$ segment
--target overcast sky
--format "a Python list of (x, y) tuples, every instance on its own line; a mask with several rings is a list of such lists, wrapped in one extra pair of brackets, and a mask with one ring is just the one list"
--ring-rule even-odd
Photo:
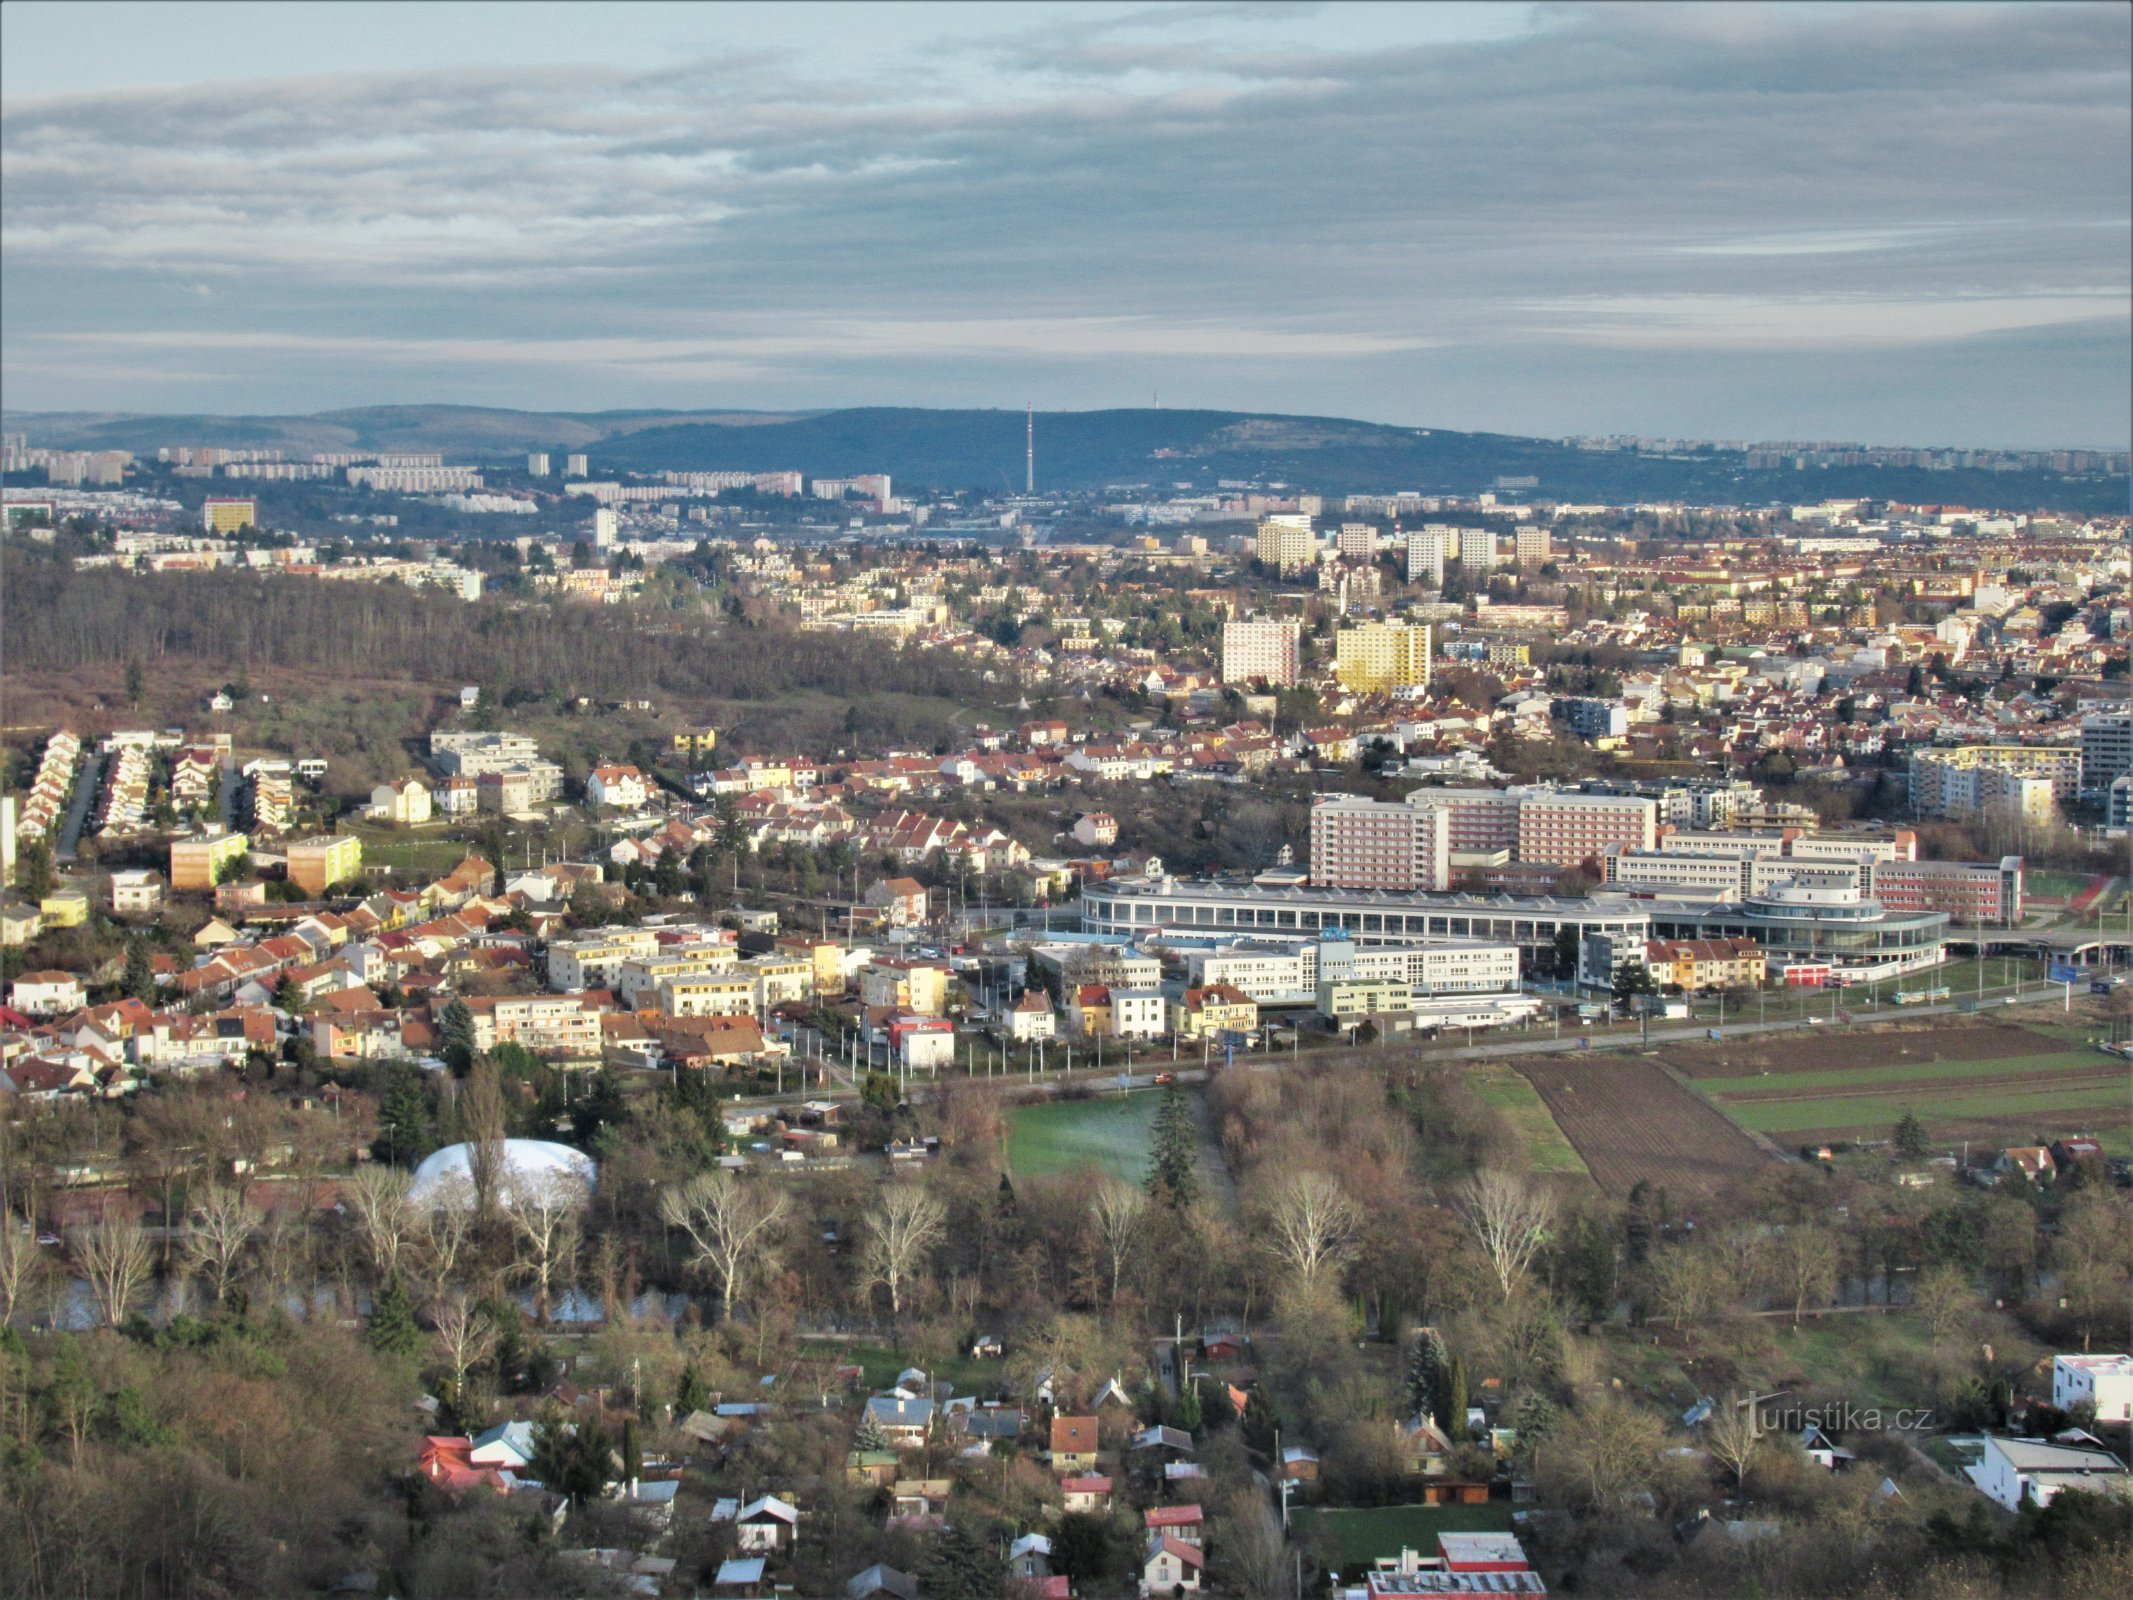
[(8, 409), (285, 411), (422, 400), (572, 410), (641, 406), (777, 408), (858, 404), (1239, 407), (1468, 429), (2125, 448), (2133, 425), (2133, 11), (2124, 5), (902, 5), (133, 5), (10, 1), (0, 12), (0, 370)]

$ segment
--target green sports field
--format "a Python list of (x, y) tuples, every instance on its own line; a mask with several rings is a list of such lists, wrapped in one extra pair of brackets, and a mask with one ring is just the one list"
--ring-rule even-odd
[(1080, 1100), (1060, 1100), (1013, 1108), (1008, 1113), (1008, 1159), (1011, 1172), (1018, 1176), (1041, 1176), (1091, 1164), (1132, 1182), (1139, 1182), (1145, 1171), (1151, 1128), (1162, 1098), (1159, 1092), (1145, 1091)]

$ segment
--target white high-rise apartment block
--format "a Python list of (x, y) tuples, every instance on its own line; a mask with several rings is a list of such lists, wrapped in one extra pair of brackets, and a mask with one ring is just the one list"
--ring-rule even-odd
[(1461, 567), (1471, 573), (1487, 573), (1495, 570), (1498, 564), (1496, 536), (1488, 530), (1461, 530), (1459, 536), (1459, 559)]
[(2133, 771), (2133, 710), (2086, 716), (2082, 723), (2081, 771), (2080, 784), (2084, 791), (2107, 791), (2115, 779)]
[(1270, 686), (1285, 687), (1294, 685), (1299, 669), (1301, 623), (1293, 621), (1255, 620), (1225, 622), (1222, 643), (1222, 682), (1239, 683), (1260, 679)]
[(569, 454), (566, 458), (566, 477), (583, 478), (589, 476), (588, 456), (584, 454)]
[(617, 541), (619, 532), (619, 516), (614, 510), (603, 507), (595, 511), (594, 522), (594, 546), (599, 549), (608, 549), (613, 547)]
[(1459, 531), (1443, 525), (1430, 524), (1407, 534), (1406, 575), (1410, 582), (1423, 582), (1432, 587), (1442, 588), (1447, 561), (1461, 548)]
[(1258, 527), (1256, 553), (1260, 563), (1285, 575), (1301, 571), (1317, 561), (1317, 547), (1310, 517), (1298, 514), (1272, 514), (1263, 519)]
[(547, 453), (535, 452), (527, 456), (527, 471), (529, 476), (538, 477), (548, 476), (550, 472), (550, 458)]
[(1547, 528), (1526, 526), (1517, 530), (1515, 539), (1516, 561), (1521, 568), (1538, 567), (1553, 559), (1552, 535)]
[(1345, 558), (1368, 560), (1376, 555), (1378, 538), (1376, 528), (1370, 523), (1343, 523), (1339, 530), (1336, 545), (1339, 554)]
[(1321, 797), (1312, 807), (1310, 827), (1310, 875), (1313, 886), (1400, 891), (1442, 891), (1449, 884), (1451, 823), (1446, 811), (1344, 795)]

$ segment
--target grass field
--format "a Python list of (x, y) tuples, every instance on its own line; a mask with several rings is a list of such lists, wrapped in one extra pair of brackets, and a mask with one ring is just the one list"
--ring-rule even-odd
[[(863, 1384), (872, 1391), (891, 1387), (899, 1372), (915, 1364), (911, 1354), (880, 1343), (801, 1340), (797, 1350), (805, 1357), (861, 1366), (864, 1373)], [(954, 1384), (959, 1393), (971, 1393), (982, 1387), (996, 1387), (1000, 1381), (1003, 1364), (999, 1358), (973, 1359), (966, 1355), (936, 1362), (931, 1370), (931, 1377)]]
[(1883, 1139), (1908, 1109), (1924, 1123), (1935, 1148), (1952, 1149), (1963, 1143), (2027, 1143), (2077, 1131), (2094, 1133), (2115, 1151), (2125, 1147), (2133, 1120), (2133, 1067), (2089, 1047), (2095, 1019), (2076, 1015), (2015, 1023), (2004, 1018), (1926, 1019), (1916, 1023), (1834, 1031), (1803, 1051), (1797, 1041), (1766, 1037), (1675, 1050), (1667, 1057), (1705, 1097), (1742, 1126), (1776, 1138)]
[(2086, 874), (2041, 870), (2025, 872), (2023, 882), (2024, 896), (2043, 899), (2060, 900), (2069, 899), (2087, 889), (2094, 880)]
[(445, 873), (476, 848), (465, 841), (432, 833), (350, 827), (344, 830), (355, 834), (362, 840), (364, 863), (368, 866), (386, 866), (408, 871)]
[(1509, 1532), (1512, 1526), (1510, 1504), (1494, 1502), (1478, 1506), (1402, 1506), (1367, 1508), (1295, 1508), (1291, 1520), (1302, 1532), (1318, 1526), (1330, 1530), (1338, 1544), (1343, 1570), (1367, 1568), (1376, 1558), (1397, 1558), (1403, 1545), (1423, 1555), (1436, 1555), (1436, 1535), (1441, 1532)]
[(1145, 1171), (1151, 1129), (1162, 1095), (1154, 1091), (1079, 1100), (1060, 1100), (1013, 1108), (1008, 1113), (1008, 1156), (1010, 1171), (1018, 1176), (1041, 1176), (1091, 1164), (1132, 1182), (1139, 1182)]
[(1585, 1162), (1560, 1129), (1530, 1081), (1503, 1064), (1492, 1063), (1477, 1064), (1470, 1081), (1478, 1097), (1505, 1115), (1518, 1133), (1536, 1172), (1573, 1174), (1590, 1178)]

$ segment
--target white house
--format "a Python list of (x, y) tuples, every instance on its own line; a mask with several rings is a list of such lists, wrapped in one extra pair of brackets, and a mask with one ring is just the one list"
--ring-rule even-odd
[(1143, 1597), (1168, 1596), (1178, 1591), (1199, 1592), (1206, 1558), (1200, 1548), (1159, 1532), (1151, 1535), (1144, 1557), (1140, 1592)]
[(53, 1016), (80, 1010), (86, 1005), (86, 994), (80, 979), (74, 974), (53, 970), (24, 973), (12, 986), (11, 1003), (14, 1009), (30, 1016)]
[(433, 797), (428, 787), (410, 775), (397, 781), (376, 786), (371, 793), (369, 810), (371, 815), (378, 820), (401, 825), (413, 825), (428, 822), (433, 814)]
[(795, 1539), (799, 1512), (795, 1507), (778, 1497), (765, 1495), (742, 1507), (736, 1518), (736, 1544), (741, 1551), (751, 1554), (773, 1552), (790, 1546)]
[(1056, 1019), (1047, 995), (1042, 989), (1028, 989), (1009, 1010), (1007, 1018), (1009, 1036), (1013, 1041), (1026, 1043), (1051, 1040), (1055, 1036)]
[(2054, 1359), (2052, 1400), (2055, 1407), (2069, 1411), (2083, 1402), (2092, 1404), (2097, 1422), (2120, 1422), (2133, 1420), (2133, 1355), (2118, 1354), (2060, 1355)]
[(1114, 1037), (1126, 1039), (1152, 1039), (1162, 1036), (1165, 1024), (1165, 999), (1160, 990), (1115, 988), (1110, 991), (1111, 1032)]
[(533, 1458), (535, 1425), (529, 1421), (517, 1420), (499, 1424), (474, 1437), (469, 1462), (476, 1467), (504, 1469), (522, 1473)]
[(475, 814), (479, 803), (479, 787), (476, 778), (464, 775), (454, 775), (444, 779), (435, 794), (435, 806), (448, 816), (463, 816)]
[(1982, 1458), (1968, 1470), (1973, 1483), (1984, 1493), (2008, 1511), (2017, 1511), (2025, 1501), (2042, 1509), (2061, 1491), (2068, 1488), (2126, 1496), (2130, 1482), (2125, 1465), (2114, 1455), (2100, 1448), (1986, 1436)]
[(165, 886), (155, 872), (145, 869), (128, 869), (111, 874), (111, 899), (114, 913), (121, 915), (147, 914), (154, 911), (164, 903)]
[(589, 803), (626, 810), (643, 809), (650, 797), (650, 790), (642, 773), (633, 765), (604, 764), (595, 768), (587, 782), (586, 793)]

